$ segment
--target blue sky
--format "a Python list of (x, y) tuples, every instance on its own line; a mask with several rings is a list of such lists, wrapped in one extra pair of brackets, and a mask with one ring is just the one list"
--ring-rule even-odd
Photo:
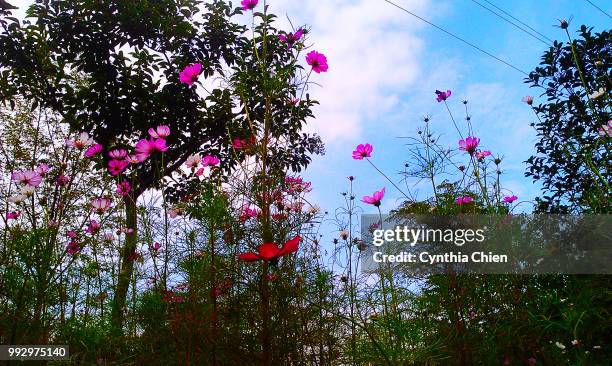
[[(328, 1), (269, 1), (273, 13), (290, 15), (293, 24), (307, 24), (313, 28), (310, 37), (315, 49), (327, 54), (330, 68), (328, 73), (314, 79), (322, 85), (310, 92), (322, 103), (310, 128), (322, 134), (327, 145), (327, 155), (316, 158), (305, 175), (313, 182), (312, 200), (331, 213), (344, 202), (340, 192), (347, 190), (347, 175), (355, 176), (355, 191), (358, 198), (384, 186), (388, 194), (383, 209), (387, 210), (396, 207), (402, 196), (364, 161), (351, 160), (351, 152), (358, 143), (370, 142), (374, 147), (373, 161), (397, 182), (401, 178), (397, 174), (408, 157), (406, 145), (398, 136), (415, 136), (425, 114), (432, 115), (432, 129), (444, 135), (442, 139), (455, 148), (458, 139), (447, 113), (435, 100), (434, 89), (454, 91), (448, 103), (460, 121), (464, 115), (461, 100), (468, 99), (473, 125), (483, 147), (504, 157), (502, 184), (523, 200), (532, 200), (540, 189), (524, 176), (526, 159), (532, 154), (535, 135), (529, 124), (535, 118), (530, 110), (520, 99), (528, 93), (538, 97), (538, 91), (529, 89), (523, 82), (523, 75), (380, 0), (345, 1), (332, 0)], [(527, 72), (536, 67), (546, 46), (469, 0), (443, 1), (397, 0), (398, 4), (443, 27)], [(611, 27), (610, 19), (585, 1), (508, 1), (490, 0), (496, 5), (551, 39), (564, 40), (564, 33), (552, 25), (573, 16), (571, 31), (585, 23), (600, 30)], [(428, 189), (418, 187), (425, 199)], [(594, 2), (609, 12), (603, 1)], [(374, 207), (364, 207), (366, 212), (375, 212)]]
[[(328, 55), (329, 72), (312, 78), (322, 86), (314, 86), (309, 92), (322, 103), (315, 111), (316, 119), (309, 122), (308, 130), (321, 134), (327, 146), (327, 155), (316, 158), (304, 175), (314, 183), (310, 199), (331, 213), (344, 202), (340, 192), (347, 190), (347, 175), (355, 176), (355, 192), (358, 198), (384, 186), (388, 193), (383, 206), (384, 211), (397, 207), (401, 195), (364, 161), (351, 160), (351, 152), (357, 144), (367, 142), (374, 146), (373, 161), (397, 182), (400, 178), (398, 174), (407, 158), (407, 148), (398, 136), (414, 136), (424, 114), (432, 115), (432, 130), (444, 135), (441, 141), (456, 148), (457, 138), (447, 113), (435, 100), (434, 90), (452, 89), (453, 95), (448, 102), (460, 121), (463, 117), (461, 100), (468, 99), (474, 127), (483, 147), (503, 157), (503, 185), (524, 200), (530, 200), (538, 194), (538, 187), (523, 175), (526, 167), (522, 162), (532, 154), (535, 136), (529, 124), (534, 118), (529, 108), (520, 101), (525, 94), (538, 94), (523, 83), (523, 75), (403, 12), (382, 0), (267, 0), (271, 11), (279, 16), (279, 22), (289, 29), (287, 15), (296, 26), (307, 25), (312, 29), (309, 39), (315, 49)], [(469, 0), (440, 1), (418, 0), (395, 0), (398, 4), (447, 29), (525, 71), (530, 71), (539, 63), (539, 59), (546, 46)], [(573, 16), (572, 32), (584, 23), (600, 30), (611, 27), (610, 19), (583, 0), (511, 1), (489, 0), (491, 2), (552, 39), (564, 39), (564, 34), (553, 24)], [(593, 1), (610, 13), (612, 8), (602, 0)], [(32, 0), (13, 0), (12, 3), (23, 8)], [(417, 187), (425, 199), (428, 189)], [(333, 225), (327, 224), (323, 232), (333, 231)], [(367, 213), (374, 210), (370, 207), (363, 207)]]

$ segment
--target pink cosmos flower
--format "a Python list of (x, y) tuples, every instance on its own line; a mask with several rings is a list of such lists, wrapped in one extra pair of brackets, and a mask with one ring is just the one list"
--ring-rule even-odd
[(35, 171), (27, 170), (25, 171), (21, 171), (12, 173), (11, 178), (14, 181), (16, 181), (23, 185), (37, 187), (42, 181), (42, 177)]
[(129, 182), (128, 181), (124, 181), (117, 184), (116, 191), (117, 194), (124, 197), (129, 195), (129, 194), (131, 190), (131, 186)]
[(202, 65), (199, 63), (195, 63), (187, 66), (183, 69), (179, 75), (180, 82), (184, 83), (190, 86), (194, 84), (197, 80), (199, 76), (202, 71)]
[(476, 153), (476, 155), (477, 159), (481, 160), (486, 158), (486, 157), (491, 155), (491, 152), (489, 151), (480, 151)]
[(19, 211), (12, 211), (14, 212), (9, 212), (6, 214), (6, 218), (7, 220), (11, 220), (11, 219), (15, 220), (19, 218), (21, 214)]
[(188, 168), (193, 169), (197, 167), (200, 163), (202, 160), (201, 156), (198, 154), (194, 154), (192, 155), (191, 155), (186, 159), (185, 164)]
[(353, 151), (353, 159), (358, 160), (362, 160), (363, 158), (367, 158), (371, 157), (371, 154), (373, 150), (373, 146), (367, 143), (365, 144), (360, 144), (357, 146), (355, 151)]
[(136, 155), (135, 154), (136, 159), (140, 162), (144, 161), (155, 151), (165, 152), (168, 148), (165, 140), (161, 138), (151, 139), (149, 140), (143, 139), (138, 142), (135, 147)]
[(457, 198), (455, 202), (459, 205), (467, 204), (473, 202), (473, 198), (470, 196), (461, 196)]
[(295, 33), (279, 34), (279, 38), (282, 42), (286, 43), (288, 47), (289, 47), (293, 46), (296, 42), (300, 40), (304, 32), (303, 29), (298, 29)]
[(72, 230), (68, 230), (66, 234), (69, 238), (73, 239), (77, 238), (77, 234), (76, 231)]
[(111, 202), (112, 201), (108, 198), (97, 198), (93, 200), (92, 199), (91, 205), (93, 209), (94, 210), (98, 213), (101, 214), (103, 213), (110, 208)]
[(379, 207), (383, 198), (385, 194), (386, 189), (384, 188), (383, 188), (379, 191), (374, 192), (372, 196), (364, 196), (361, 201), (367, 204), (370, 204)]
[(112, 158), (113, 159), (120, 160), (126, 158), (127, 156), (128, 155), (126, 150), (124, 149), (112, 149), (114, 150), (109, 151), (108, 156)]
[(480, 139), (476, 137), (471, 137), (469, 136), (465, 139), (463, 139), (458, 142), (460, 150), (465, 151), (472, 155), (474, 154), (479, 144), (480, 140)]
[(149, 128), (148, 132), (151, 137), (155, 139), (164, 139), (170, 135), (170, 128), (166, 125), (161, 125), (156, 127), (156, 129), (150, 128)]
[(35, 169), (36, 173), (37, 173), (41, 176), (44, 176), (49, 172), (50, 168), (48, 164), (42, 163)]
[(200, 170), (199, 168), (195, 174), (197, 177), (201, 176), (204, 172), (205, 171), (204, 168), (200, 168)]
[(220, 162), (219, 158), (216, 157), (211, 155), (208, 155), (204, 157), (202, 161), (202, 165), (205, 167), (210, 166), (216, 166), (220, 164)]
[(243, 0), (241, 1), (242, 9), (245, 10), (245, 11), (254, 9), (257, 5), (258, 4), (258, 0)]
[(511, 195), (513, 196), (507, 196), (503, 198), (503, 201), (506, 203), (511, 203), (517, 200), (519, 198), (515, 195)]
[(328, 71), (327, 58), (323, 54), (316, 51), (312, 51), (307, 54), (306, 58), (306, 62), (311, 66), (314, 72), (319, 73)]
[(437, 96), (436, 100), (439, 102), (441, 102), (446, 100), (452, 95), (451, 90), (448, 90), (445, 92), (437, 90), (436, 89), (435, 93)]
[(100, 144), (95, 144), (87, 148), (87, 149), (84, 154), (85, 157), (90, 158), (91, 158), (101, 153), (103, 149), (103, 146)]
[(124, 160), (110, 160), (108, 164), (108, 171), (109, 171), (111, 175), (115, 176), (121, 173), (126, 169), (129, 164), (130, 163)]
[(92, 235), (98, 232), (101, 227), (101, 225), (95, 220), (91, 220), (87, 227), (85, 231), (88, 233), (92, 234)]
[(250, 206), (245, 206), (243, 209), (243, 213), (241, 214), (240, 219), (241, 221), (245, 221), (251, 218), (257, 217), (259, 213), (257, 209), (249, 207)]
[(300, 177), (286, 177), (285, 182), (288, 186), (285, 190), (286, 193), (291, 194), (298, 194), (304, 192), (311, 192), (311, 182), (306, 182)]
[(72, 147), (78, 148), (79, 149), (83, 149), (88, 146), (92, 144), (93, 144), (93, 139), (90, 138), (88, 133), (84, 132), (81, 132), (75, 140), (66, 140), (66, 145)]
[(533, 97), (529, 95), (525, 96), (520, 100), (523, 102), (529, 105), (532, 105), (533, 103)]
[(70, 179), (68, 176), (61, 174), (63, 175), (59, 175), (56, 180), (56, 184), (59, 186), (64, 186), (70, 183)]

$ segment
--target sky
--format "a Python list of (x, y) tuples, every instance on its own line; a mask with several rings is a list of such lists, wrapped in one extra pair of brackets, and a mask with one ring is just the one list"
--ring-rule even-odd
[[(525, 75), (475, 50), (435, 28), (422, 22), (382, 0), (268, 0), (269, 10), (279, 16), (277, 28), (291, 30), (288, 19), (296, 26), (308, 26), (311, 30), (307, 43), (328, 57), (329, 71), (311, 78), (318, 83), (310, 88), (311, 97), (321, 102), (315, 109), (316, 118), (308, 123), (308, 131), (320, 133), (326, 145), (327, 155), (316, 157), (304, 176), (314, 184), (309, 199), (331, 213), (344, 204), (341, 192), (348, 190), (348, 176), (355, 176), (354, 191), (358, 199), (384, 187), (388, 191), (382, 206), (383, 212), (397, 207), (403, 197), (366, 162), (353, 160), (350, 155), (356, 144), (368, 142), (374, 146), (372, 161), (395, 182), (401, 181), (400, 172), (408, 158), (406, 140), (397, 137), (415, 136), (424, 115), (431, 115), (431, 128), (442, 136), (440, 143), (456, 148), (458, 137), (443, 105), (436, 102), (434, 91), (451, 89), (452, 95), (448, 102), (459, 124), (465, 123), (462, 100), (467, 99), (473, 126), (483, 148), (503, 157), (502, 185), (522, 200), (530, 201), (538, 195), (539, 187), (523, 176), (527, 166), (523, 162), (534, 152), (535, 135), (529, 124), (536, 118), (520, 98), (530, 93), (538, 99), (538, 91), (530, 89), (523, 81)], [(527, 72), (535, 67), (547, 46), (469, 0), (438, 1), (420, 0), (393, 0), (399, 5), (425, 18)], [(569, 29), (574, 32), (582, 23), (599, 30), (610, 28), (611, 19), (583, 0), (565, 0), (513, 1), (489, 0), (494, 4), (551, 39), (563, 40), (564, 33), (554, 26), (559, 20), (574, 17)], [(425, 186), (409, 179), (407, 183), (412, 191), (419, 191), (419, 198), (426, 198), (429, 192)], [(22, 7), (16, 15), (23, 15), (23, 9), (32, 1), (12, 0), (12, 4)], [(592, 1), (608, 12), (612, 13), (612, 6), (601, 0)], [(333, 223), (327, 222), (323, 233), (335, 230)], [(375, 208), (362, 205), (365, 212), (376, 213)], [(522, 209), (529, 210), (529, 204), (523, 204)], [(484, 0), (477, 1), (488, 6)]]

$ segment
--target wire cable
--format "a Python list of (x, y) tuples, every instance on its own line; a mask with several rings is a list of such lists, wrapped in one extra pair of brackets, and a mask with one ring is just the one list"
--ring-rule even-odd
[(425, 19), (403, 7), (389, 0), (383, 0), (393, 6), (428, 24), (443, 32), (460, 41), (481, 52), (511, 68), (525, 75), (529, 76), (529, 74), (521, 69), (498, 57), (490, 53), (476, 45), (445, 29)]
[(523, 22), (504, 10), (487, 0), (483, 0), (487, 3), (495, 8), (521, 24), (540, 36), (545, 39), (554, 44), (554, 40), (550, 39), (550, 38), (531, 27), (527, 24)]
[[(539, 37), (522, 27), (510, 20), (490, 8), (475, 0), (471, 1), (483, 8), (512, 25), (518, 29), (548, 46), (551, 46), (551, 43)], [(490, 3), (490, 2), (485, 0), (487, 3), (495, 7), (496, 6)], [(498, 8), (501, 12), (502, 10)], [(512, 17), (515, 19), (517, 18)]]
[(601, 8), (589, 0), (586, 0), (586, 1), (601, 12), (605, 15), (610, 18), (612, 18), (612, 16), (605, 11)]

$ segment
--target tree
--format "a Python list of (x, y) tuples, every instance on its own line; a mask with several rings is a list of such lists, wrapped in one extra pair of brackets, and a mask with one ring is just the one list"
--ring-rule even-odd
[(612, 56), (610, 49), (612, 34), (608, 31), (597, 33), (583, 25), (580, 29), (578, 38), (573, 40), (567, 30), (568, 24), (562, 20), (560, 27), (565, 30), (569, 43), (557, 42), (542, 56), (540, 65), (524, 81), (536, 88), (544, 88), (545, 103), (532, 107), (539, 120), (534, 125), (539, 139), (535, 146), (537, 153), (526, 161), (529, 167), (526, 175), (543, 184), (544, 196), (538, 199), (539, 210), (547, 212), (609, 212), (610, 176), (610, 135), (605, 133), (601, 137), (599, 133), (611, 118)]
[[(132, 168), (132, 176), (136, 184), (131, 194), (125, 198), (127, 226), (136, 229), (136, 201), (145, 190), (159, 185), (163, 177), (171, 174), (179, 168), (189, 155), (197, 151), (213, 151), (222, 158), (229, 156), (226, 142), (225, 123), (232, 118), (230, 94), (220, 89), (215, 89), (202, 99), (194, 88), (178, 83), (178, 74), (184, 66), (197, 60), (203, 64), (201, 76), (208, 78), (221, 71), (222, 63), (233, 64), (234, 47), (244, 28), (228, 20), (235, 13), (221, 0), (204, 5), (206, 11), (199, 15), (199, 1), (175, 1), (171, 0), (126, 2), (122, 1), (96, 2), (71, 0), (67, 1), (38, 1), (27, 11), (34, 21), (20, 25), (16, 19), (8, 17), (0, 20), (4, 32), (0, 35), (1, 101), (8, 102), (17, 95), (58, 112), (70, 125), (73, 130), (87, 132), (108, 151), (108, 147), (125, 145), (146, 136), (148, 127), (166, 123), (175, 133), (168, 137), (168, 143), (179, 148), (169, 150), (164, 154), (163, 171), (159, 172), (160, 159), (154, 158)], [(122, 313), (133, 267), (128, 255), (136, 248), (137, 234), (135, 229), (129, 236), (122, 251), (122, 271), (118, 278), (113, 309), (113, 324), (120, 329), (122, 324)], [(225, 168), (230, 169), (233, 164), (229, 157)]]

